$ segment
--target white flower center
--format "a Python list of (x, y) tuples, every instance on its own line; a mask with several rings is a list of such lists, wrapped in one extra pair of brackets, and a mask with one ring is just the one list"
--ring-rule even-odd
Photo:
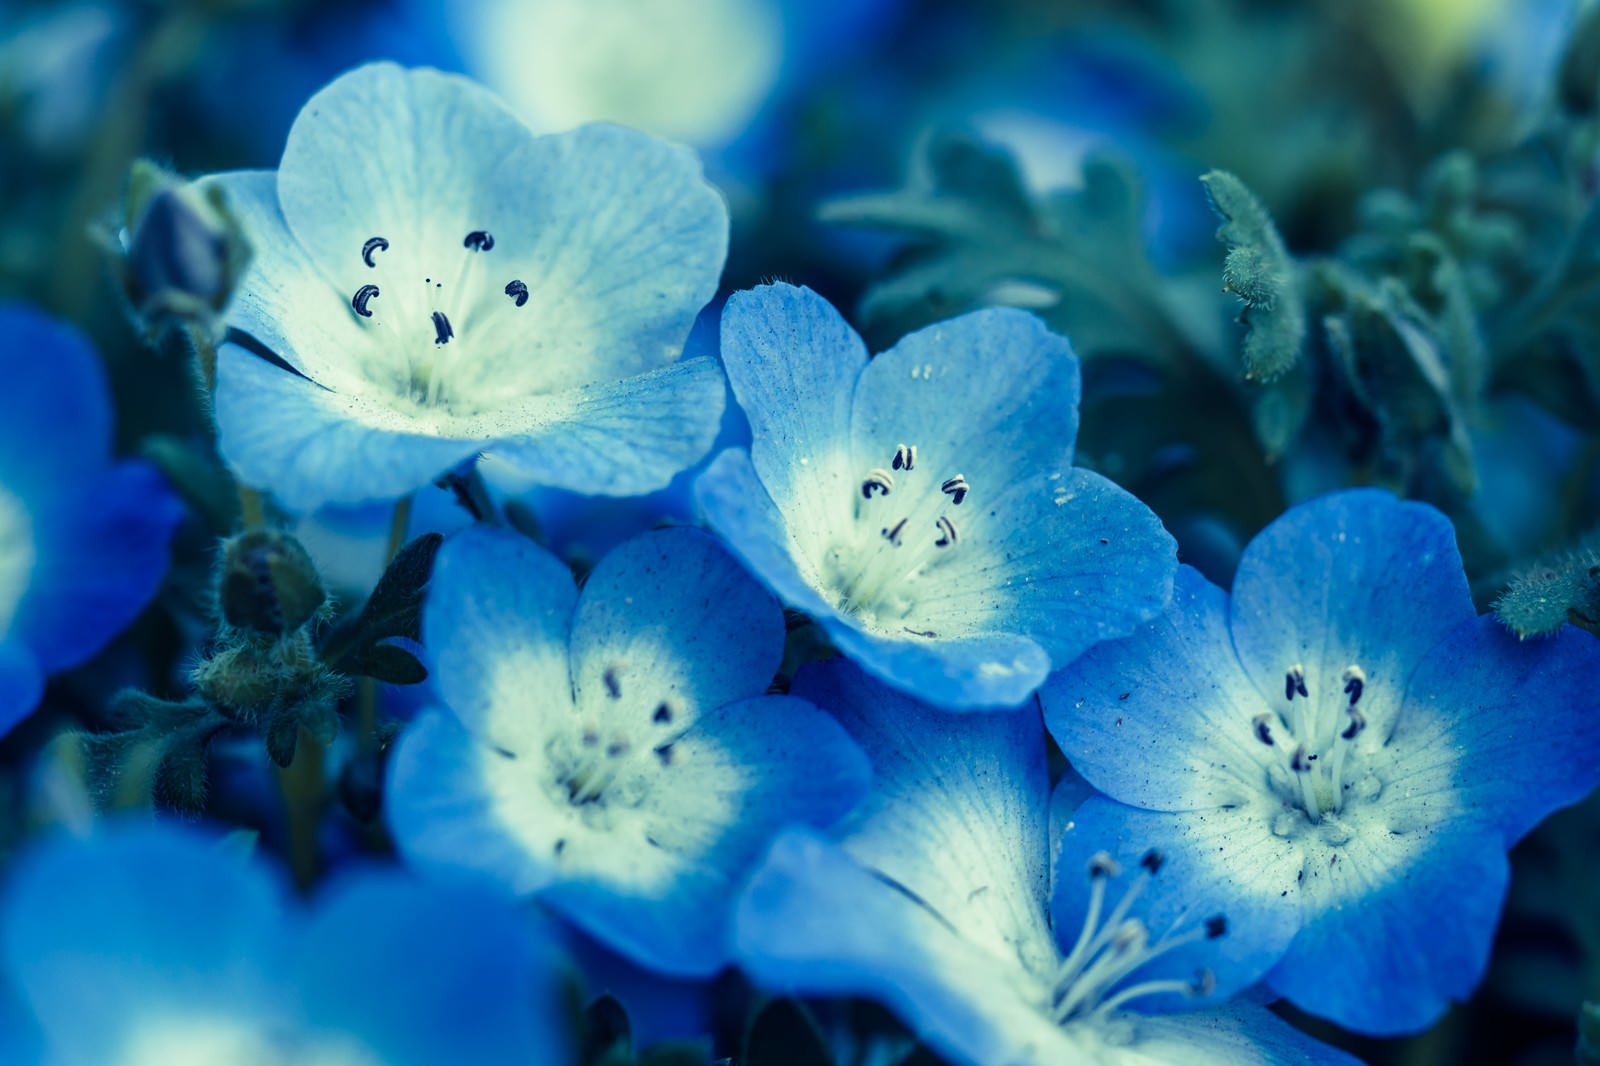
[(461, 252), (454, 262), (433, 261), (425, 266), (416, 249), (392, 249), (388, 240), (379, 234), (367, 239), (360, 253), (369, 270), (369, 279), (349, 296), (349, 310), (373, 337), (369, 350), (357, 354), (364, 379), (398, 400), (397, 406), (405, 410), (444, 409), (455, 415), (470, 415), (494, 408), (507, 399), (505, 382), (497, 380), (495, 361), (482, 355), (514, 339), (518, 313), (533, 297), (524, 281), (510, 274), (492, 233), (477, 229), (464, 235)]
[(958, 553), (961, 542), (960, 508), (972, 489), (960, 472), (934, 474), (918, 465), (916, 445), (899, 444), (887, 467), (866, 470), (854, 498), (854, 522), (823, 555), (823, 587), (837, 609), (883, 632), (933, 638), (940, 634), (914, 624), (919, 586)]
[[(1367, 730), (1367, 717), (1358, 707), (1368, 680), (1360, 665), (1350, 664), (1340, 677), (1347, 700), (1336, 719), (1320, 713), (1307, 688), (1303, 666), (1296, 664), (1285, 670), (1285, 711), (1258, 714), (1251, 723), (1255, 739), (1272, 751), (1267, 763), (1267, 787), (1272, 793), (1300, 811), (1310, 823), (1336, 827), (1347, 803), (1373, 800), (1383, 788), (1356, 741)], [(1292, 836), (1303, 823), (1298, 816), (1286, 810), (1273, 824), (1273, 831), (1280, 836)]]
[(20, 604), (29, 586), (37, 556), (31, 518), (23, 501), (0, 486), (0, 639), (7, 634)]

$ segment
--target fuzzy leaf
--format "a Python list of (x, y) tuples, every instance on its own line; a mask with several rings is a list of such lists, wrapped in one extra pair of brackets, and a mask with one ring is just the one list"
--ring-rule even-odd
[[(439, 533), (428, 533), (409, 542), (397, 553), (360, 611), (343, 619), (324, 634), (318, 642), (319, 656), (330, 668), (344, 672), (361, 673), (351, 665), (368, 654), (379, 642), (392, 638), (420, 639), (420, 612), (423, 590), (430, 577), (434, 561), (443, 539)], [(393, 658), (385, 658), (386, 663), (393, 664)]]
[(1569, 621), (1594, 631), (1600, 630), (1600, 532), (1595, 532), (1565, 552), (1542, 559), (1514, 576), (1493, 607), (1501, 622), (1522, 638), (1553, 633)]
[(1216, 235), (1229, 249), (1222, 271), (1226, 290), (1238, 295), (1245, 305), (1239, 319), (1247, 328), (1242, 351), (1246, 378), (1269, 382), (1287, 372), (1299, 360), (1306, 336), (1305, 314), (1295, 278), (1295, 265), (1266, 208), (1238, 178), (1225, 171), (1212, 171), (1201, 178), (1214, 209), (1225, 220)]

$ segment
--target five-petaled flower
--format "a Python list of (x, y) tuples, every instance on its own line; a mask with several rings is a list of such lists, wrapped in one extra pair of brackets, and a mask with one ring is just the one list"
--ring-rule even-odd
[(698, 501), (713, 526), (785, 602), (811, 613), (842, 652), (885, 681), (942, 707), (1017, 706), (1056, 668), (1098, 641), (1124, 634), (1166, 606), (1176, 565), (1174, 543), (1149, 508), (1103, 477), (1071, 466), (1077, 427), (1080, 374), (1068, 343), (1027, 312), (983, 310), (920, 330), (871, 361), (861, 340), (827, 302), (807, 289), (776, 285), (734, 295), (723, 312), (722, 355), (734, 390), (752, 425), (751, 450), (722, 452), (695, 484)]
[(236, 345), (219, 352), (216, 406), (221, 452), (245, 483), (272, 490), (291, 509), (397, 499), (485, 453), (546, 484), (598, 495), (632, 495), (659, 488), (706, 453), (719, 424), (724, 384), (713, 359), (678, 360), (695, 315), (714, 293), (727, 249), (727, 209), (690, 152), (628, 129), (599, 124), (538, 138), (486, 91), (461, 77), (381, 63), (347, 73), (311, 98), (295, 121), (278, 171), (232, 172), (202, 180), (221, 184), (252, 240), (255, 256), (225, 317), (282, 365)]
[[(1077, 848), (1081, 835), (1051, 849), (1085, 787), (1069, 776), (1050, 792), (1043, 731), (1036, 708), (972, 716), (943, 713), (886, 688), (841, 659), (802, 668), (792, 691), (833, 710), (873, 761), (873, 790), (839, 829), (837, 844), (812, 831), (792, 830), (778, 838), (740, 900), (734, 924), (740, 965), (760, 984), (779, 993), (869, 996), (890, 1005), (921, 1039), (950, 1061), (975, 1066), (1054, 1066), (1064, 1063), (1194, 1066), (1354, 1066), (1354, 1060), (1303, 1035), (1256, 1004), (1221, 1000), (1256, 980), (1292, 932), (1259, 925), (1237, 932), (1203, 892), (1184, 892), (1185, 864), (1149, 850), (1124, 868), (1105, 854)], [(1156, 895), (1151, 886), (1171, 882), (1184, 898)]]
[(713, 539), (697, 529), (675, 528), (637, 536), (601, 559), (579, 593), (566, 566), (530, 541), (505, 531), (473, 529), (447, 542), (438, 559), (423, 617), (424, 639), (435, 660), (435, 683), (448, 710), (424, 714), (401, 740), (389, 774), (387, 812), (400, 849), (413, 863), (433, 873), (471, 872), (516, 894), (535, 894), (605, 943), (657, 972), (707, 976), (727, 963), (726, 917), (739, 880), (780, 826), (793, 822), (826, 826), (850, 809), (865, 791), (869, 771), (859, 750), (829, 716), (797, 698), (764, 695), (782, 659), (785, 629), (778, 603)]
[(1388, 1035), (1423, 1029), (1474, 987), (1484, 970), (1507, 881), (1506, 850), (1549, 812), (1580, 799), (1600, 781), (1600, 641), (1570, 626), (1552, 638), (1519, 642), (1490, 616), (1476, 616), (1449, 521), (1435, 510), (1372, 489), (1330, 495), (1292, 509), (1260, 534), (1244, 552), (1230, 596), (1185, 567), (1170, 612), (1130, 637), (1092, 649), (1040, 692), (1047, 724), (1076, 769), (1112, 799), (1092, 798), (1076, 813), (1077, 834), (1139, 842), (1185, 860), (1196, 885), (1219, 894), (1238, 923), (1291, 923), (1298, 929), (1265, 984), (1303, 1008), (1360, 1031)]

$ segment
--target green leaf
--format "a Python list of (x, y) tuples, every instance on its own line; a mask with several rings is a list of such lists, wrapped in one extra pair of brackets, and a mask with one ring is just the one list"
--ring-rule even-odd
[[(346, 673), (362, 673), (355, 665), (372, 653), (372, 649), (382, 641), (397, 637), (420, 640), (420, 610), (424, 588), (430, 578), (434, 561), (444, 538), (438, 533), (429, 533), (415, 539), (401, 548), (389, 565), (361, 610), (330, 628), (318, 642), (319, 657), (331, 668)], [(379, 668), (405, 672), (414, 677), (416, 670), (398, 665), (398, 660), (388, 653), (378, 652), (376, 661)]]
[(427, 679), (428, 671), (419, 659), (409, 651), (393, 644), (380, 643), (374, 644), (352, 657), (346, 664), (347, 673), (370, 677), (389, 684), (406, 685), (421, 683)]
[(1295, 265), (1267, 209), (1237, 177), (1225, 171), (1212, 171), (1201, 178), (1214, 209), (1224, 221), (1216, 236), (1229, 248), (1223, 267), (1224, 286), (1246, 304), (1238, 320), (1248, 329), (1243, 344), (1243, 362), (1247, 379), (1270, 382), (1288, 371), (1299, 360), (1306, 336), (1305, 310), (1296, 283)]

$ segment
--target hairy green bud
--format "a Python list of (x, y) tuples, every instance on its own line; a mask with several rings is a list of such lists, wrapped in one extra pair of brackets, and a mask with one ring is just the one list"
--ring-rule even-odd
[(1229, 249), (1223, 267), (1224, 289), (1238, 296), (1245, 305), (1238, 320), (1248, 329), (1241, 349), (1246, 378), (1269, 383), (1297, 364), (1306, 338), (1305, 312), (1297, 284), (1295, 265), (1267, 209), (1237, 177), (1225, 171), (1212, 171), (1201, 178), (1214, 209), (1224, 221), (1216, 235)]
[(314, 564), (304, 547), (289, 534), (275, 530), (254, 530), (225, 541), (217, 588), (218, 601), (226, 623), (237, 628), (268, 636), (278, 636), (298, 630), (316, 617), (326, 602), (326, 594)]
[(1591, 533), (1586, 539), (1567, 551), (1542, 559), (1514, 576), (1493, 607), (1500, 621), (1522, 638), (1551, 634), (1569, 621), (1594, 631), (1600, 624), (1600, 533)]

